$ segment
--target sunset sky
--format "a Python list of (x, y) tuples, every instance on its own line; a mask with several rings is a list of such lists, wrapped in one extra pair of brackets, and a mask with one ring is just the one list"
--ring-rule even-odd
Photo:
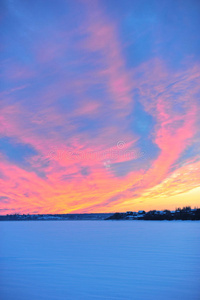
[(0, 55), (1, 86), (0, 91), (0, 214), (19, 213), (56, 213), (109, 212), (133, 210), (170, 209), (185, 205), (200, 206), (200, 38), (199, 34), (200, 22), (200, 2), (196, 0), (90, 0), (3, 0), (0, 5), (1, 38)]

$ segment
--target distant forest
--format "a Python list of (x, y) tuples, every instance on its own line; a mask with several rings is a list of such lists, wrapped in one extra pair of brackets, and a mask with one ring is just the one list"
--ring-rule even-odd
[(186, 206), (188, 207), (178, 208), (174, 211), (166, 210), (161, 211), (153, 210), (146, 212), (142, 210), (137, 212), (130, 211), (121, 213), (120, 212), (112, 213), (97, 213), (85, 214), (87, 213), (81, 214), (9, 214), (0, 216), (0, 221), (49, 221), (56, 220), (54, 221), (63, 220), (69, 221), (72, 220), (130, 220), (187, 220), (200, 220), (200, 209), (198, 208), (191, 209), (191, 206)]
[(191, 206), (186, 206), (188, 207), (178, 208), (174, 211), (166, 210), (161, 211), (155, 210), (147, 211), (149, 212), (141, 211), (135, 212), (129, 211), (125, 213), (116, 213), (111, 216), (108, 217), (107, 220), (170, 220), (200, 220), (200, 209), (198, 208), (191, 209)]

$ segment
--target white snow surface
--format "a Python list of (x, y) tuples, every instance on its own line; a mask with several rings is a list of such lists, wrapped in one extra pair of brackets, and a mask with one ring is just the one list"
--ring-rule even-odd
[(0, 222), (0, 235), (1, 239), (0, 250), (0, 300), (7, 300), (90, 300), (101, 299), (168, 300), (200, 300), (200, 222), (184, 221), (94, 221), (10, 221)]

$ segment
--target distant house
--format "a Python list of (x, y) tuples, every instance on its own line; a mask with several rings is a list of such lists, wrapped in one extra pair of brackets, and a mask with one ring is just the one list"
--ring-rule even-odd
[(159, 215), (163, 215), (167, 213), (163, 211), (155, 211), (155, 214)]
[(132, 215), (134, 213), (132, 211), (128, 211), (127, 210), (126, 215)]
[(144, 217), (145, 213), (145, 211), (141, 210), (139, 210), (137, 214), (137, 218), (139, 219)]

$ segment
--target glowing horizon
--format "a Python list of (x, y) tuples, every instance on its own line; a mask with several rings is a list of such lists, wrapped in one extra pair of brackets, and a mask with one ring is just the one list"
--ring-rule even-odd
[(21, 213), (54, 213), (109, 212), (145, 209), (174, 209), (181, 206), (200, 206), (200, 144), (199, 97), (200, 93), (199, 18), (200, 6), (195, 0), (182, 2), (145, 0), (123, 1), (88, 1), (47, 1), (49, 2), (14, 0), (1, 4), (0, 22), (3, 29), (1, 35), (2, 44), (0, 48), (1, 75), (0, 104), (0, 214)]

